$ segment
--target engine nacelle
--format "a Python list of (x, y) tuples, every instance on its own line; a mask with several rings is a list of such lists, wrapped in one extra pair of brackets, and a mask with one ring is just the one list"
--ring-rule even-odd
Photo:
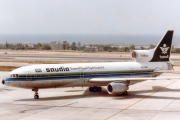
[(129, 88), (126, 84), (122, 83), (118, 83), (112, 82), (113, 83), (109, 83), (107, 87), (107, 92), (110, 94), (121, 94), (129, 89)]
[(148, 62), (152, 59), (154, 54), (154, 50), (152, 49), (150, 50), (134, 50), (132, 53), (132, 59), (136, 60), (138, 62)]

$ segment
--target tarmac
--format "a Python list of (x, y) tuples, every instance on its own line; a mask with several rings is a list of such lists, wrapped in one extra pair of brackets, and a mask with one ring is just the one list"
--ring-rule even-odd
[[(67, 88), (45, 89), (39, 90), (40, 99), (33, 99), (34, 92), (28, 89), (15, 88), (6, 86), (0, 84), (0, 119), (3, 120), (161, 120), (159, 119), (168, 120), (180, 120), (180, 79), (174, 79), (170, 80), (160, 80), (152, 81), (154, 80), (149, 80), (132, 85), (128, 91), (130, 95), (126, 96), (115, 96), (109, 95), (106, 91), (106, 86), (103, 87), (103, 91), (100, 93), (90, 93), (87, 87), (81, 88), (82, 87), (72, 88)], [(0, 72), (0, 80), (1, 80), (8, 75), (8, 72)], [(174, 76), (180, 77), (180, 75), (176, 74), (171, 74), (164, 74), (161, 76), (169, 76), (176, 77)], [(175, 70), (179, 70), (180, 68), (176, 67)]]

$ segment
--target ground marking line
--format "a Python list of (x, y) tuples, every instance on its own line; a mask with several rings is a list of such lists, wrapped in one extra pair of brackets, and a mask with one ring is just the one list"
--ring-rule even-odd
[(122, 112), (125, 110), (126, 110), (131, 107), (142, 101), (147, 98), (151, 96), (159, 91), (160, 91), (166, 88), (176, 82), (175, 79), (173, 82), (155, 91), (149, 95), (148, 95), (145, 97), (130, 105), (125, 108), (110, 116), (105, 119), (106, 120), (107, 120)]

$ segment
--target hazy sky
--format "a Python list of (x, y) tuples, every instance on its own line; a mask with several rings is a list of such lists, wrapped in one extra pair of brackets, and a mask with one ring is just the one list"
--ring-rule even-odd
[(8, 33), (13, 34), (53, 34), (116, 34), (159, 34), (163, 35), (167, 29), (171, 29), (175, 30), (175, 35), (180, 35), (180, 0), (0, 0), (0, 34)]

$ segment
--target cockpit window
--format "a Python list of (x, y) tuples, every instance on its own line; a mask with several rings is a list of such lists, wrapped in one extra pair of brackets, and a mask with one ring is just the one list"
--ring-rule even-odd
[(15, 78), (20, 76), (17, 74), (10, 74), (10, 77), (15, 77)]

